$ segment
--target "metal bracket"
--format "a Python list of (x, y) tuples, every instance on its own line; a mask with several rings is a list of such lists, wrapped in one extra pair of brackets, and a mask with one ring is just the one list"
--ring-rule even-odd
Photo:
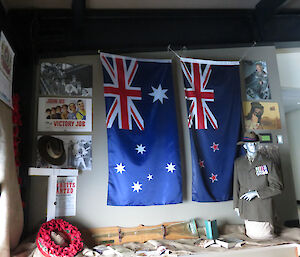
[(167, 234), (167, 231), (165, 225), (161, 225), (161, 229), (163, 234), (163, 238), (164, 240)]
[(119, 239), (120, 244), (122, 242), (122, 238), (123, 236), (121, 230), (121, 229), (120, 227), (118, 231), (119, 237), (118, 235)]

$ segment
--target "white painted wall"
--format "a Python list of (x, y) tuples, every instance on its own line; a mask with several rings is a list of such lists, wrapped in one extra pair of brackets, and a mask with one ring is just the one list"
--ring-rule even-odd
[(286, 113), (287, 132), (290, 144), (290, 153), (292, 165), (295, 188), (296, 192), (296, 196), (297, 200), (300, 200), (300, 157), (299, 146), (300, 140), (299, 136), (300, 124), (300, 105), (296, 104), (300, 101), (300, 48), (291, 48), (287, 49), (277, 49), (277, 57), (279, 76), (283, 94), (285, 98), (285, 102), (286, 110), (292, 110)]
[(299, 88), (300, 90), (300, 48), (292, 48), (290, 49), (278, 49), (277, 52), (277, 57), (278, 67), (280, 82), (281, 86), (287, 88)]
[[(52, 59), (47, 61), (83, 63), (89, 63), (93, 65), (94, 82), (93, 89), (93, 114), (94, 120), (93, 125), (93, 170), (89, 172), (84, 172), (78, 176), (77, 216), (67, 219), (75, 224), (81, 224), (86, 227), (115, 226), (136, 226), (140, 224), (153, 225), (168, 221), (188, 220), (192, 218), (198, 218), (201, 224), (204, 219), (217, 219), (219, 224), (226, 223), (238, 224), (243, 222), (235, 213), (232, 208), (232, 201), (211, 203), (202, 203), (192, 202), (191, 185), (192, 181), (190, 148), (188, 128), (186, 124), (187, 118), (183, 86), (178, 63), (174, 67), (175, 72), (174, 76), (175, 90), (180, 99), (177, 106), (181, 106), (177, 111), (180, 124), (180, 137), (183, 141), (182, 149), (183, 203), (174, 205), (160, 206), (114, 207), (106, 205), (108, 173), (107, 148), (107, 143), (105, 121), (105, 109), (100, 62), (98, 56), (78, 56), (58, 59)], [(279, 102), (282, 126), (281, 130), (272, 131), (273, 139), (278, 134), (283, 135), (284, 144), (279, 146), (282, 162), (285, 187), (284, 193), (276, 200), (280, 218), (284, 221), (298, 218), (297, 213), (292, 172), (290, 166), (289, 147), (287, 137), (284, 114), (282, 106), (280, 86), (276, 58), (275, 47), (258, 47), (252, 48), (212, 49), (179, 52), (181, 56), (218, 60), (238, 60), (247, 53), (246, 58), (250, 60), (265, 60), (267, 63), (273, 101)], [(46, 219), (46, 190), (47, 180), (44, 178), (32, 177), (30, 189), (28, 230), (30, 230)], [(175, 58), (171, 52), (152, 52), (127, 55), (148, 58)]]
[[(300, 139), (299, 135), (300, 127), (300, 110), (295, 110), (297, 111), (293, 111), (286, 114), (286, 119), (288, 136), (290, 144), (291, 161), (292, 161), (293, 172), (294, 180), (296, 185), (300, 185), (300, 153), (299, 149), (300, 145)], [(295, 186), (296, 198), (298, 200), (300, 200), (300, 186)]]

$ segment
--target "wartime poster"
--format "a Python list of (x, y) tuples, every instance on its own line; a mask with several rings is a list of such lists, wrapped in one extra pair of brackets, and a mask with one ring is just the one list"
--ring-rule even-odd
[(53, 63), (45, 62), (41, 63), (40, 70), (40, 95), (45, 96), (83, 96), (92, 97), (92, 65), (82, 64)]
[(13, 69), (14, 53), (3, 33), (4, 32), (1, 32), (0, 45), (0, 100), (1, 100), (5, 103), (11, 107), (12, 107), (12, 87)]
[(76, 214), (76, 197), (77, 181), (77, 177), (58, 177), (57, 180), (56, 202), (55, 216), (57, 217), (66, 216), (75, 216)]
[(92, 135), (52, 135), (52, 136), (62, 140), (64, 143), (64, 147), (66, 154), (66, 160), (64, 164), (60, 166), (56, 166), (48, 163), (42, 159), (38, 151), (37, 152), (37, 157), (36, 166), (43, 168), (72, 168), (80, 170), (92, 170)]
[(248, 130), (264, 129), (268, 130), (275, 129), (281, 129), (281, 125), (279, 108), (278, 103), (274, 102), (254, 102), (246, 101), (244, 102), (243, 103), (243, 109), (245, 125), (245, 129)]
[(92, 132), (92, 99), (86, 98), (57, 98), (39, 97), (38, 120), (38, 131), (53, 131), (76, 132)]
[(245, 76), (246, 94), (247, 100), (271, 99), (271, 94), (270, 90), (268, 77), (267, 66), (265, 61), (243, 61), (243, 67)]

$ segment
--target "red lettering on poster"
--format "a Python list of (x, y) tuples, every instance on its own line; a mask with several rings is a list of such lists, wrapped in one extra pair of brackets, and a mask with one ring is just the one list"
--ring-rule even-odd
[(58, 103), (58, 99), (49, 99), (48, 98), (47, 103)]

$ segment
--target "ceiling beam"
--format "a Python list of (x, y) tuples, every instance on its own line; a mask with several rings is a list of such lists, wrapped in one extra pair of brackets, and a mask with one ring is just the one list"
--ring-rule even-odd
[(262, 1), (258, 2), (255, 8), (254, 13), (256, 20), (256, 25), (259, 29), (261, 37), (263, 35), (265, 31), (265, 25), (272, 19), (275, 14), (277, 14), (281, 7), (283, 7), (290, 0), (260, 0)]
[(83, 32), (84, 32), (84, 22), (85, 18), (86, 2), (85, 0), (72, 0), (72, 42), (78, 47), (82, 46), (80, 44), (81, 41), (80, 38), (81, 37)]
[[(74, 25), (74, 12), (70, 10), (19, 11), (15, 10), (9, 12), (10, 18), (14, 23), (15, 31), (33, 31), (29, 41), (20, 40), (24, 45), (27, 44), (30, 48), (34, 43), (36, 55), (47, 57), (56, 57), (71, 54), (89, 54), (96, 53), (98, 49), (115, 53), (147, 51), (164, 51), (170, 43), (173, 49), (181, 49), (184, 45), (189, 49), (201, 48), (247, 46), (252, 45), (254, 40), (260, 45), (272, 44), (285, 41), (295, 42), (300, 41), (300, 15), (288, 13), (273, 15), (266, 26), (263, 35), (258, 36), (260, 31), (257, 25), (254, 12), (245, 10), (224, 10), (220, 11), (212, 10), (104, 10), (86, 10), (81, 23), (81, 34), (72, 29)], [(31, 29), (26, 28), (27, 24), (31, 24)]]

